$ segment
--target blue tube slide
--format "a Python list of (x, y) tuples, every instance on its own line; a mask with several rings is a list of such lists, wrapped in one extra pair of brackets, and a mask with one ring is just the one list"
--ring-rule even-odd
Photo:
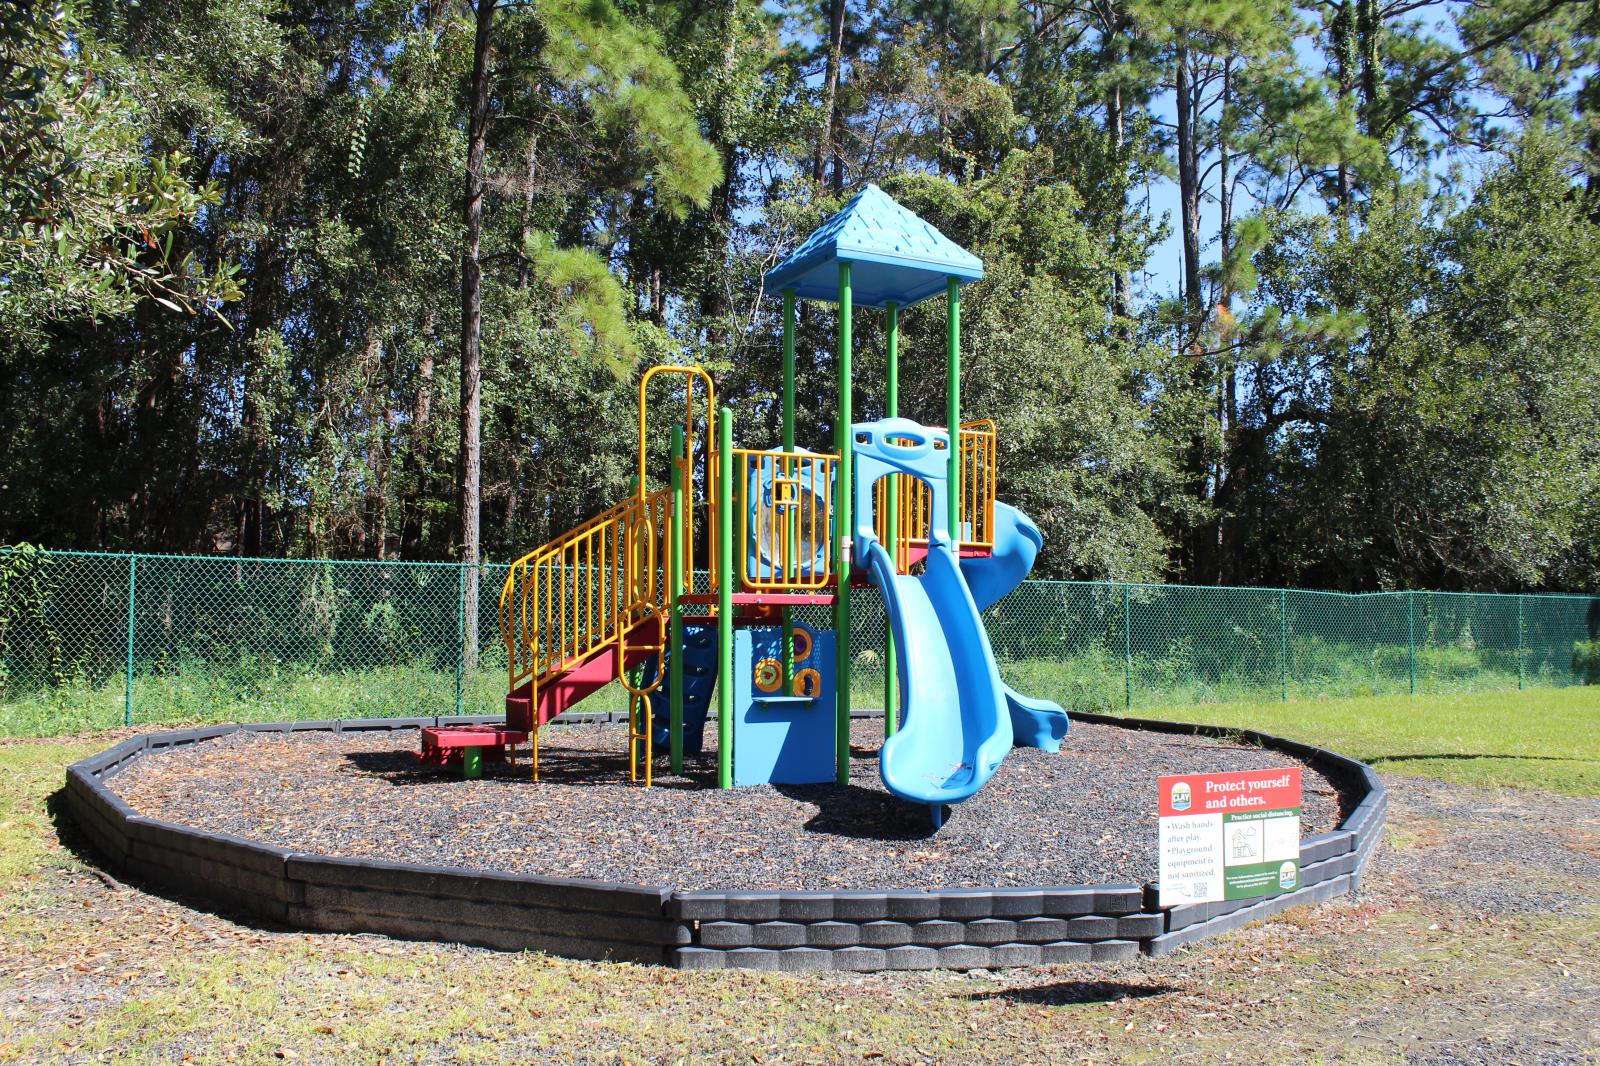
[[(1043, 543), (1043, 537), (1034, 522), (1018, 508), (996, 501), (994, 516), (994, 545), (991, 555), (961, 558), (960, 567), (978, 610), (986, 611), (1015, 589), (1031, 570)], [(1064, 710), (1053, 702), (1022, 695), (1008, 685), (1002, 685), (1017, 745), (1035, 747), (1055, 753), (1068, 731), (1070, 720)]]
[[(970, 798), (989, 780), (1013, 744), (1011, 716), (983, 622), (952, 545), (948, 524), (946, 471), (950, 444), (948, 433), (899, 418), (852, 426), (857, 519), (853, 533), (852, 558), (882, 594), (898, 653), (902, 726), (880, 749), (880, 774), (890, 793), (929, 806), (935, 828), (942, 823), (946, 806)], [(932, 526), (924, 574), (917, 576), (899, 574), (872, 526), (872, 493), (878, 479), (895, 472), (917, 477), (929, 485)]]

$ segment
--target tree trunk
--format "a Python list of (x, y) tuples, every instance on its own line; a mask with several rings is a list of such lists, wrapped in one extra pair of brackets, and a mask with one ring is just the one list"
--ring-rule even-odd
[(430, 310), (423, 321), (422, 330), (424, 345), (417, 369), (418, 379), (411, 417), (410, 450), (407, 463), (410, 473), (410, 496), (402, 518), (400, 557), (407, 559), (421, 558), (424, 529), (425, 503), (430, 495), (430, 474), (434, 467), (430, 434), (431, 402), (435, 368), (434, 347), (434, 317)]
[[(1217, 584), (1230, 584), (1232, 572), (1230, 553), (1235, 536), (1233, 518), (1227, 510), (1232, 478), (1236, 431), (1235, 377), (1232, 357), (1228, 351), (1233, 338), (1224, 335), (1219, 346), (1223, 351), (1218, 375), (1216, 413), (1221, 444), (1218, 454), (1214, 479), (1217, 506), (1214, 578)], [(1218, 196), (1220, 211), (1219, 240), (1221, 261), (1224, 265), (1216, 298), (1220, 319), (1222, 311), (1231, 312), (1231, 279), (1226, 267), (1231, 248), (1231, 230), (1233, 203), (1229, 146), (1224, 125), (1218, 130), (1219, 173)], [(1223, 61), (1220, 105), (1225, 113), (1232, 101), (1232, 57), (1225, 57)]]
[(458, 505), (460, 520), (460, 558), (468, 567), (464, 584), (466, 626), (462, 651), (465, 668), (477, 667), (477, 616), (481, 481), (480, 452), (481, 407), (480, 380), (481, 287), (480, 252), (492, 31), (497, 0), (477, 0), (473, 67), (470, 100), (467, 161), (464, 203), (465, 240), (462, 258), (462, 319), (460, 385), (460, 437), (458, 455)]
[[(834, 152), (833, 135), (836, 128), (837, 93), (842, 61), (842, 42), (846, 0), (829, 0), (829, 32), (823, 92), (823, 113), (812, 165), (812, 179), (819, 184), (823, 181), (826, 167)], [(839, 183), (837, 163), (835, 164), (835, 185)]]
[(1176, 103), (1177, 147), (1181, 208), (1184, 291), (1186, 314), (1183, 342), (1185, 348), (1192, 346), (1196, 340), (1203, 315), (1204, 302), (1201, 287), (1200, 239), (1201, 193), (1199, 171), (1199, 149), (1195, 127), (1197, 100), (1191, 69), (1191, 53), (1185, 45), (1177, 49)]
[(1592, 199), (1600, 190), (1600, 124), (1595, 113), (1600, 112), (1600, 75), (1591, 74), (1585, 80), (1578, 94), (1578, 110), (1580, 117), (1586, 120), (1591, 131), (1584, 141), (1584, 148), (1587, 155), (1586, 166), (1586, 191)]
[(1356, 37), (1359, 50), (1361, 90), (1362, 94), (1361, 129), (1368, 137), (1381, 137), (1383, 124), (1379, 109), (1383, 75), (1379, 63), (1379, 42), (1382, 16), (1376, 0), (1357, 0)]
[[(1354, 87), (1356, 59), (1353, 6), (1358, 0), (1339, 0), (1328, 23), (1330, 46), (1334, 59), (1340, 101), (1346, 101)], [(1353, 188), (1352, 174), (1348, 162), (1341, 157), (1337, 167), (1337, 186), (1341, 218), (1348, 224)]]
[[(1126, 106), (1124, 101), (1119, 66), (1129, 44), (1125, 36), (1132, 25), (1118, 10), (1115, 0), (1105, 0), (1092, 8), (1099, 21), (1100, 38), (1098, 60), (1100, 74), (1112, 76), (1105, 98), (1107, 144), (1120, 185), (1116, 216), (1113, 220), (1112, 243), (1119, 256), (1123, 253), (1123, 233), (1126, 222), (1127, 184), (1128, 173), (1125, 156), (1126, 132)], [(1119, 266), (1113, 274), (1111, 308), (1118, 320), (1131, 320), (1131, 276), (1127, 267)], [(1128, 333), (1125, 321), (1118, 332)]]
[(737, 64), (738, 25), (737, 0), (725, 0), (721, 20), (723, 77), (708, 124), (708, 138), (722, 161), (722, 178), (712, 193), (708, 211), (711, 228), (705, 273), (701, 281), (701, 314), (706, 330), (706, 341), (711, 350), (718, 351), (730, 346), (730, 334), (726, 322), (730, 307), (727, 272), (735, 213), (739, 156), (737, 139), (732, 120), (733, 75)]
[[(1111, 150), (1118, 174), (1122, 177), (1126, 175), (1123, 159), (1125, 139), (1125, 115), (1120, 84), (1112, 84), (1107, 101), (1107, 123)], [(1131, 319), (1131, 279), (1127, 270), (1119, 267), (1114, 274), (1112, 309), (1114, 315), (1120, 319)], [(1122, 198), (1124, 210), (1119, 210), (1115, 223), (1113, 238), (1120, 255), (1126, 196), (1125, 190)]]
[(527, 256), (527, 245), (532, 233), (532, 223), (535, 194), (535, 181), (537, 170), (537, 152), (539, 143), (537, 133), (530, 133), (524, 159), (522, 216), (519, 234), (519, 245), (516, 250), (519, 264), (516, 284), (518, 289), (526, 289), (530, 279), (530, 262)]

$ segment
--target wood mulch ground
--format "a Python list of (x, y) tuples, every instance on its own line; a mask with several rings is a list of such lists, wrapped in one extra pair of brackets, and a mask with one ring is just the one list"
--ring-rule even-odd
[[(852, 784), (714, 789), (714, 753), (696, 759), (683, 777), (658, 772), (652, 789), (628, 783), (625, 733), (617, 726), (578, 726), (544, 731), (541, 782), (531, 783), (524, 759), (516, 772), (491, 763), (482, 781), (416, 761), (417, 732), (269, 734), (243, 732), (140, 760), (110, 782), (140, 813), (281, 846), (340, 856), (706, 889), (863, 889), (1144, 882), (1157, 877), (1155, 777), (1160, 774), (1233, 771), (1302, 765), (1285, 753), (1224, 741), (1075, 722), (1059, 754), (1016, 748), (978, 796), (956, 807), (944, 829), (930, 834), (926, 808), (904, 803), (885, 792), (876, 765), (882, 722), (862, 719), (853, 728)], [(1305, 767), (1302, 834), (1331, 830), (1341, 817), (1340, 795), (1326, 777)]]

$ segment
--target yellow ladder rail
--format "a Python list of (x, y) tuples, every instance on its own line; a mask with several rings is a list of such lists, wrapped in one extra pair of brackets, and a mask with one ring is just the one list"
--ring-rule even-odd
[(613, 644), (618, 647), (620, 664), (627, 632), (638, 623), (666, 610), (664, 584), (657, 573), (661, 542), (671, 513), (669, 489), (627, 499), (513, 562), (499, 597), (501, 636), (507, 651), (509, 692), (530, 682), (530, 699), (536, 699), (539, 684)]

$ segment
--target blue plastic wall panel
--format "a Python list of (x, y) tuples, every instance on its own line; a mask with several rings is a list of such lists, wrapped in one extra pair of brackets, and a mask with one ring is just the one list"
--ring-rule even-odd
[(950, 277), (963, 284), (983, 278), (982, 261), (943, 235), (940, 231), (895, 201), (876, 186), (869, 184), (764, 278), (765, 288), (775, 296), (792, 287), (801, 299), (839, 302), (838, 262), (852, 262), (852, 298), (854, 306), (881, 307), (892, 301), (903, 307), (945, 293)]
[(764, 659), (782, 660), (782, 629), (776, 626), (736, 630), (734, 653), (734, 785), (824, 783), (834, 781), (834, 700), (836, 685), (834, 666), (835, 634), (831, 631), (811, 631), (811, 648), (807, 659), (796, 661), (796, 672), (815, 668), (822, 682), (815, 697), (806, 699), (763, 693), (754, 686), (755, 669)]
[[(686, 625), (684, 629), (684, 671), (683, 750), (686, 755), (698, 755), (702, 752), (705, 728), (717, 674), (716, 630), (714, 626)], [(655, 681), (658, 663), (667, 671), (662, 681), (647, 697), (651, 703), (657, 751), (664, 750), (670, 743), (670, 699), (672, 670), (678, 669), (668, 652), (659, 659), (647, 659), (643, 668), (643, 682), (647, 685)]]

